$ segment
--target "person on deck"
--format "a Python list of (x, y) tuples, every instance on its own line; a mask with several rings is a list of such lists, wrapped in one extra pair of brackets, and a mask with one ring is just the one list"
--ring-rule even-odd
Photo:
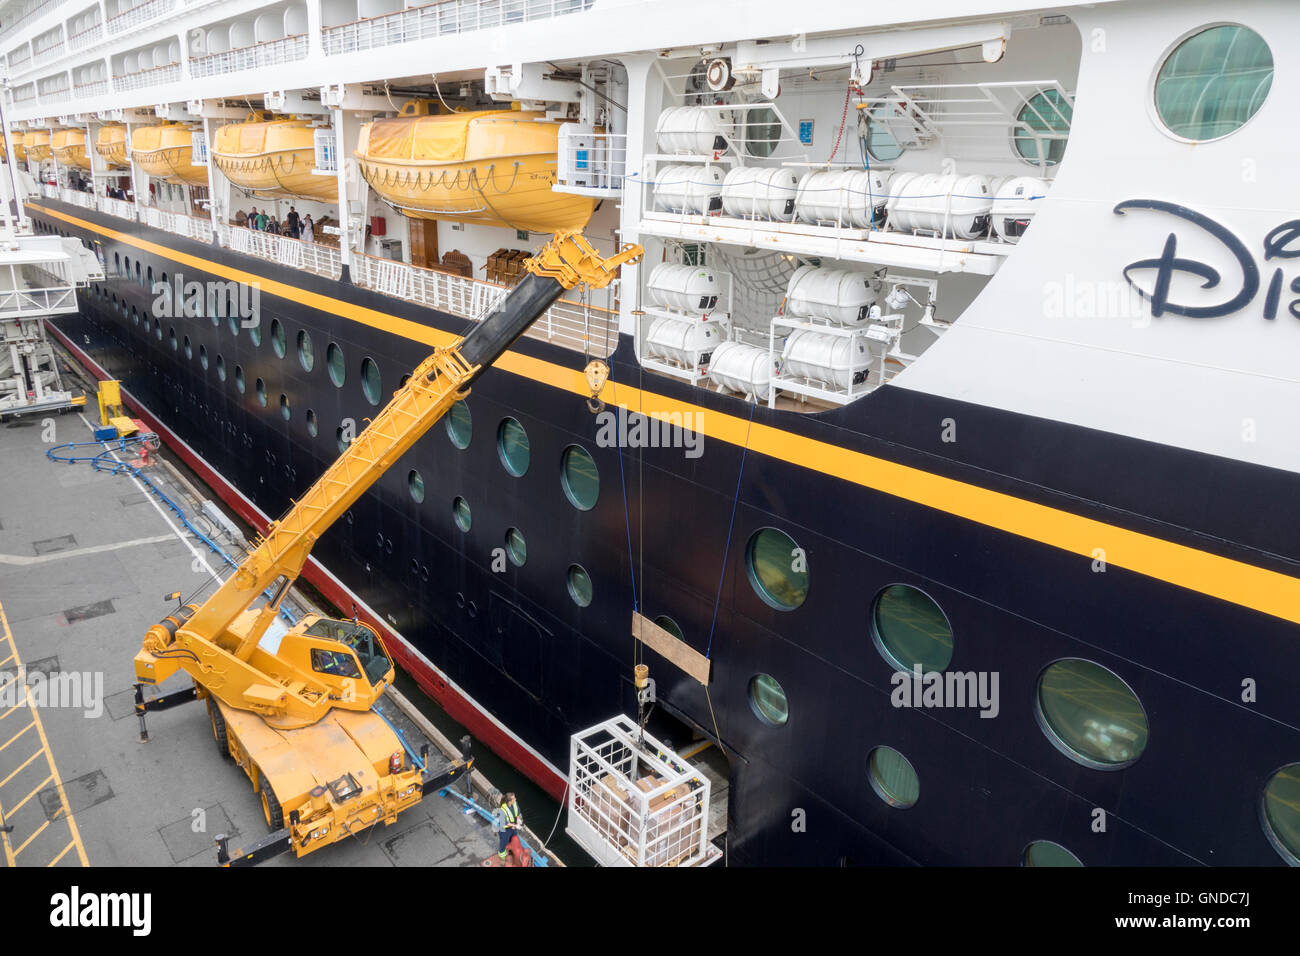
[(300, 217), (296, 211), (295, 207), (291, 206), (286, 218), (288, 230), (288, 235), (292, 238), (298, 238), (300, 227)]
[(302, 221), (301, 230), (301, 239), (306, 242), (310, 243), (314, 243), (314, 223), (309, 213)]
[(506, 792), (498, 811), (498, 826), (499, 840), (498, 859), (504, 863), (508, 857), (508, 852), (507, 848), (510, 842), (520, 831), (522, 827), (522, 817), (514, 792)]

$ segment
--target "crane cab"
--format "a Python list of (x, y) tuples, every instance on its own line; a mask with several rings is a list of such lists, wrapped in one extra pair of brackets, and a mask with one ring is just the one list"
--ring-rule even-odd
[(376, 631), (364, 623), (307, 615), (281, 638), (275, 656), (280, 662), (323, 686), (333, 702), (345, 709), (368, 709), (391, 682), (395, 672), (393, 663)]

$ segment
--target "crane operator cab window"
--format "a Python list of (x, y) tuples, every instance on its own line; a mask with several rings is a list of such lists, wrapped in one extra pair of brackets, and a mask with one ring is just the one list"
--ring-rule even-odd
[(318, 672), (348, 678), (360, 678), (359, 665), (369, 683), (373, 685), (384, 679), (393, 665), (377, 636), (368, 626), (354, 622), (321, 618), (304, 631), (305, 635), (335, 640), (346, 647), (338, 650), (313, 648), (311, 652), (312, 668)]

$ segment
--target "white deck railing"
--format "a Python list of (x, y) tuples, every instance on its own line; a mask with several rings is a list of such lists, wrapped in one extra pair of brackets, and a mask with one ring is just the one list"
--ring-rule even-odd
[(0, 318), (11, 318), (28, 315), (41, 315), (62, 312), (77, 311), (75, 289), (71, 285), (53, 288), (27, 289), (13, 289), (0, 291)]
[(381, 16), (322, 29), (322, 36), (325, 54), (336, 54), (362, 51), (429, 38), (542, 19), (546, 19), (586, 10), (595, 0), (443, 0)]
[(218, 243), (230, 249), (283, 265), (334, 278), (341, 276), (341, 252), (334, 247), (317, 243), (310, 243), (293, 238), (227, 224), (217, 224)]
[(63, 188), (58, 191), (58, 198), (65, 202), (87, 208), (97, 208), (96, 198), (92, 193)]
[(211, 223), (209, 219), (191, 216), (184, 213), (170, 212), (153, 207), (143, 207), (141, 221), (148, 225), (168, 231), (178, 235), (205, 241), (211, 237)]
[(586, 131), (576, 128), (576, 124), (565, 124), (559, 129), (556, 191), (595, 196), (613, 196), (622, 193), (627, 157), (627, 135)]
[(107, 21), (109, 35), (115, 35), (134, 27), (151, 21), (172, 9), (175, 5), (176, 0), (147, 0), (147, 2), (138, 5), (112, 18)]
[(78, 97), (88, 97), (105, 95), (109, 92), (107, 80), (100, 80), (87, 83), (74, 84), (74, 89)]
[(304, 33), (210, 55), (194, 58), (190, 60), (191, 75), (196, 78), (276, 65), (298, 61), (306, 57), (308, 50), (308, 37)]
[(113, 84), (116, 92), (123, 92), (144, 87), (164, 84), (178, 81), (180, 77), (180, 63), (175, 63), (113, 77)]
[(126, 200), (104, 197), (99, 197), (98, 202), (100, 211), (119, 217), (132, 220), (136, 220), (136, 208), (133, 202)]
[(76, 50), (94, 43), (104, 36), (104, 24), (100, 22), (84, 30), (71, 35), (68, 42), (71, 49)]
[(2, 31), (0, 29), (0, 39), (4, 39), (18, 31), (24, 24), (39, 16), (50, 8), (66, 0), (41, 0), (43, 1), (28, 5), (18, 17), (7, 23)]

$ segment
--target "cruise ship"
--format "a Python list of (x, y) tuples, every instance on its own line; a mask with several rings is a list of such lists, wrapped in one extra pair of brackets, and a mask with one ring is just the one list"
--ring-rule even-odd
[(708, 839), (728, 865), (1298, 865), (1300, 857), (1300, 390), (1300, 208), (1293, 113), (1300, 77), (1285, 64), (1300, 24), (1285, 0), (1029, 4), (1019, 0), (922, 0), (896, 5), (758, 0), (8, 0), (0, 5), (6, 176), (23, 196), (23, 229), (81, 241), (103, 266), (49, 331), (94, 377), (119, 380), (128, 405), (246, 521), (264, 528), (318, 477), (429, 349), (455, 341), (506, 293), (526, 256), (559, 230), (580, 229), (603, 255), (632, 242), (646, 251), (609, 289), (567, 295), (317, 544), (304, 576), (342, 611), (377, 626), (396, 660), (449, 714), (573, 811), (571, 758), (584, 730), (624, 714), (711, 779)]

